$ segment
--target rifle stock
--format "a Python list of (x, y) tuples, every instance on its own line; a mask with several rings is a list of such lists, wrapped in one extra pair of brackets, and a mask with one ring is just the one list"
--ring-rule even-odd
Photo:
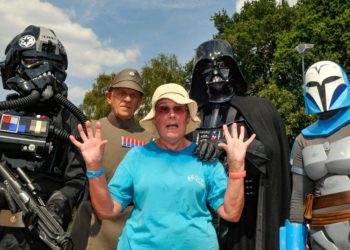
[[(29, 213), (34, 214), (37, 218), (37, 225), (29, 225), (27, 226), (29, 230), (36, 230), (41, 240), (45, 242), (51, 249), (56, 250), (65, 250), (72, 249), (72, 243), (68, 233), (63, 230), (63, 229), (47, 209), (41, 199), (36, 194), (33, 190), (31, 191), (27, 190), (25, 187), (12, 172), (7, 166), (5, 162), (0, 162), (0, 175), (3, 179), (7, 190), (12, 198), (23, 212), (24, 214)], [(27, 182), (30, 178), (25, 177)]]

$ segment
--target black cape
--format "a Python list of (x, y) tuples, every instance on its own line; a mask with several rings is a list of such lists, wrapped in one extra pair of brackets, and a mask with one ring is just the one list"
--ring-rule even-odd
[[(249, 201), (247, 201), (241, 219), (238, 223), (227, 223), (226, 232), (226, 237), (222, 239), (220, 243), (221, 249), (229, 250), (238, 249), (272, 250), (279, 249), (279, 227), (284, 225), (284, 220), (288, 218), (291, 190), (291, 186), (289, 157), (290, 151), (288, 142), (286, 136), (283, 122), (278, 112), (271, 102), (265, 99), (250, 96), (248, 97), (234, 96), (231, 101), (231, 105), (235, 107), (241, 113), (249, 127), (256, 133), (257, 139), (261, 141), (265, 147), (265, 151), (269, 160), (262, 167), (265, 173), (260, 174), (260, 179), (258, 197), (256, 207), (257, 205), (257, 215), (253, 209), (249, 207)], [(256, 227), (252, 229), (246, 229), (250, 220), (256, 219)], [(244, 230), (246, 233), (239, 235), (240, 230)], [(255, 231), (250, 234), (251, 230)]]

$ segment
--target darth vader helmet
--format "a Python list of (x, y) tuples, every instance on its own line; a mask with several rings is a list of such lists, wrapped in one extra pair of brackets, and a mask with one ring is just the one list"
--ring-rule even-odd
[(190, 97), (195, 100), (200, 106), (208, 102), (215, 103), (223, 103), (229, 101), (234, 94), (239, 95), (243, 95), (247, 89), (247, 85), (245, 80), (239, 69), (237, 64), (233, 57), (232, 49), (229, 43), (224, 40), (210, 40), (200, 44), (196, 51), (193, 63), (193, 69), (190, 90)]
[(53, 30), (47, 28), (30, 25), (24, 31), (12, 39), (5, 51), (6, 58), (1, 68), (1, 73), (4, 89), (13, 89), (23, 96), (29, 95), (32, 90), (38, 90), (41, 94), (43, 99), (49, 99), (54, 93), (59, 93), (67, 97), (67, 87), (64, 81), (66, 78), (66, 71), (68, 63), (66, 51), (63, 46), (57, 38)]
[(303, 87), (304, 91), (304, 96), (306, 111), (307, 114), (317, 114), (349, 106), (350, 104), (349, 81), (345, 72), (341, 66), (331, 61), (320, 61), (310, 66), (305, 74), (305, 82)]

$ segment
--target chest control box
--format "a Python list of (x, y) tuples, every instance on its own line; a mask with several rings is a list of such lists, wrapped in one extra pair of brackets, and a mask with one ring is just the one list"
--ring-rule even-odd
[(48, 141), (49, 133), (49, 129), (51, 121), (49, 118), (40, 115), (34, 116), (28, 116), (16, 114), (8, 113), (2, 113), (0, 120), (0, 148), (2, 152), (12, 152), (38, 154), (44, 154), (49, 152), (50, 148), (50, 144)]

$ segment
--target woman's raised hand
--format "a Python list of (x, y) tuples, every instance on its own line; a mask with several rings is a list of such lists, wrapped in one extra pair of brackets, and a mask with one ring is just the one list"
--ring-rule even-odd
[(101, 161), (104, 150), (104, 147), (108, 140), (102, 140), (101, 135), (101, 125), (98, 121), (95, 126), (95, 136), (91, 127), (91, 122), (87, 120), (86, 124), (87, 136), (84, 131), (81, 124), (78, 125), (78, 129), (81, 139), (82, 137), (82, 142), (80, 142), (72, 135), (69, 137), (73, 145), (75, 145), (80, 151), (85, 161), (86, 165), (89, 170), (97, 170), (101, 168)]
[(244, 142), (245, 131), (245, 127), (241, 125), (239, 136), (238, 131), (237, 124), (235, 123), (231, 127), (232, 135), (229, 132), (227, 125), (223, 125), (224, 134), (226, 139), (226, 143), (219, 143), (219, 147), (223, 148), (227, 154), (227, 162), (229, 166), (229, 170), (238, 171), (244, 171), (244, 164), (246, 153), (248, 146), (252, 143), (256, 136), (257, 135), (253, 134)]

